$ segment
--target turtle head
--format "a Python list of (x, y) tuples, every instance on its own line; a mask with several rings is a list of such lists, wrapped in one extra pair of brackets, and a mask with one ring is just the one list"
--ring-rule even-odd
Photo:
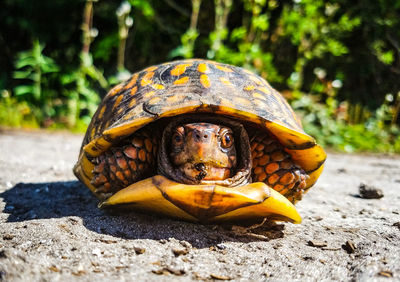
[(249, 139), (246, 131), (241, 123), (219, 116), (207, 116), (199, 114), (195, 115), (182, 116), (170, 121), (164, 130), (158, 154), (158, 173), (180, 183), (189, 184), (203, 184), (207, 185), (212, 184), (231, 187), (245, 185), (251, 181), (251, 161)]
[(233, 131), (229, 127), (221, 125), (209, 123), (187, 123), (189, 124), (178, 125), (173, 129), (170, 142), (171, 146), (170, 153), (171, 162), (180, 172), (188, 178), (196, 180), (200, 182), (203, 180), (207, 181), (220, 180), (224, 180), (232, 176), (236, 167), (236, 152)]

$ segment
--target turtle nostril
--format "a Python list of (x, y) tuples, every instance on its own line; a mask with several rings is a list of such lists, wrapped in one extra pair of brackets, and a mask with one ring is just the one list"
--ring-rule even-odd
[(194, 165), (194, 168), (198, 171), (203, 171), (205, 170), (205, 166), (204, 163), (198, 163)]
[(208, 135), (204, 135), (204, 139), (208, 138)]

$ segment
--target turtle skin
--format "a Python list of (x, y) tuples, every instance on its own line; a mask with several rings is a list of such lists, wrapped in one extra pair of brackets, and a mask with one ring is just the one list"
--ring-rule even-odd
[(210, 115), (227, 117), (243, 123), (248, 131), (251, 144), (252, 180), (263, 182), (281, 193), (293, 203), (301, 199), (302, 195), (314, 184), (322, 171), (326, 155), (323, 149), (316, 143), (314, 139), (303, 131), (300, 121), (283, 97), (262, 78), (242, 68), (205, 60), (193, 59), (176, 61), (150, 67), (136, 73), (127, 81), (116, 86), (106, 95), (92, 119), (83, 141), (78, 161), (74, 168), (75, 175), (92, 190), (95, 195), (102, 199), (107, 198), (118, 190), (156, 173), (155, 167), (159, 136), (167, 121), (175, 117), (185, 115)]

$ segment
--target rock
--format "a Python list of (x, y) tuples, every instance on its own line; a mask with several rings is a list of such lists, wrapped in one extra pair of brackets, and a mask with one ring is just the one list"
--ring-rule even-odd
[(378, 275), (390, 278), (391, 277), (393, 277), (393, 273), (390, 271), (387, 270), (383, 270), (379, 272)]
[(189, 253), (189, 250), (185, 248), (186, 249), (180, 248), (173, 248), (172, 251), (175, 256), (177, 256), (184, 255)]
[(327, 242), (319, 241), (315, 240), (311, 240), (307, 242), (308, 245), (314, 247), (320, 248), (325, 247), (327, 246)]
[(138, 247), (134, 247), (134, 250), (137, 255), (145, 253), (146, 249), (145, 251), (145, 248)]
[(211, 279), (222, 280), (230, 280), (233, 279), (227, 276), (214, 274), (210, 274)]
[(361, 198), (368, 199), (379, 199), (383, 197), (384, 195), (382, 190), (373, 186), (368, 185), (363, 183), (361, 183), (359, 187), (359, 194)]
[(226, 248), (226, 246), (224, 244), (220, 243), (221, 244), (217, 244), (216, 247), (221, 250), (227, 249)]
[(350, 254), (354, 253), (356, 249), (356, 246), (352, 241), (348, 240), (350, 241), (346, 241), (346, 243), (341, 247), (349, 254)]
[(397, 227), (400, 231), (400, 222), (396, 222), (392, 224), (394, 225), (393, 226)]

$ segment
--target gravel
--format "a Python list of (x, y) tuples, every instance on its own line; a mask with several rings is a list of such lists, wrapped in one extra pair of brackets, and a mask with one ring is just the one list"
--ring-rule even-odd
[[(104, 280), (123, 281), (135, 279), (150, 281), (227, 280), (243, 281), (256, 280), (333, 280), (384, 281), (400, 279), (400, 157), (384, 155), (349, 155), (330, 153), (326, 165), (326, 169), (317, 183), (297, 206), (304, 223), (297, 225), (286, 223), (267, 223), (255, 228), (232, 225), (201, 225), (133, 212), (99, 210), (97, 206), (98, 200), (72, 175), (72, 167), (77, 158), (82, 136), (67, 133), (39, 131), (1, 131), (0, 139), (0, 281), (83, 281)], [(359, 187), (363, 182), (382, 191), (383, 198), (378, 199), (365, 199), (359, 196)]]

